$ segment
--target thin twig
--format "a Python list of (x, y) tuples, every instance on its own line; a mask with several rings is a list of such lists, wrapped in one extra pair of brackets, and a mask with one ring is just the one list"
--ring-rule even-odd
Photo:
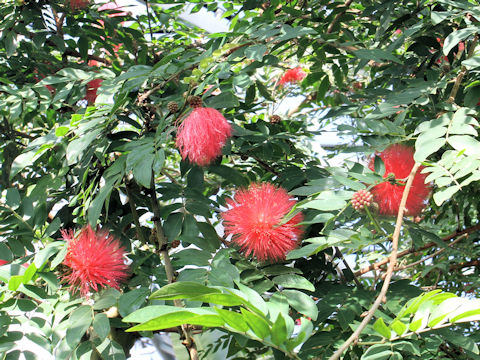
[[(466, 66), (462, 66), (461, 70), (456, 79), (448, 99), (446, 102), (452, 104), (455, 102), (455, 98), (457, 93), (459, 89), (464, 76), (468, 73)], [(471, 58), (474, 54), (475, 48), (478, 41), (478, 35), (476, 35), (473, 40), (470, 46), (470, 48), (467, 55), (467, 59)]]
[[(436, 251), (432, 254), (419, 260), (409, 264), (399, 267), (396, 268), (395, 271), (400, 271), (409, 268), (413, 267), (426, 261), (427, 260), (439, 255), (440, 254), (446, 250), (446, 248), (443, 248)], [(468, 236), (468, 234), (464, 234), (459, 237), (447, 245), (447, 247), (451, 247), (452, 246)]]
[(356, 341), (361, 333), (368, 324), (371, 319), (385, 297), (392, 277), (393, 271), (397, 261), (398, 242), (399, 242), (400, 233), (403, 221), (403, 216), (405, 209), (405, 205), (416, 173), (421, 163), (415, 163), (411, 171), (404, 189), (397, 216), (396, 224), (392, 239), (392, 249), (389, 261), (390, 260), (386, 276), (380, 292), (371, 308), (369, 310), (367, 314), (355, 331), (330, 358), (329, 360), (337, 360), (348, 348), (354, 341)]
[[(380, 269), (380, 267), (388, 263), (390, 259), (386, 258), (379, 261), (355, 272), (355, 275), (358, 276), (362, 275), (371, 271)], [(470, 234), (479, 230), (480, 230), (480, 223), (476, 225), (463, 230), (459, 232), (456, 232), (447, 236), (442, 239), (443, 242), (447, 242), (459, 236), (466, 234)], [(417, 249), (412, 248), (404, 251), (400, 252), (397, 257), (400, 258), (410, 254), (422, 251), (438, 245), (438, 242), (431, 242)]]
[[(151, 23), (151, 21), (150, 16), (151, 18), (150, 11), (149, 7), (150, 8), (148, 0), (145, 0), (145, 2), (147, 14), (148, 25), (151, 38), (151, 42), (153, 42), (153, 33)], [(153, 49), (152, 50), (153, 52)]]
[[(154, 171), (152, 171), (150, 191), (154, 220), (155, 232), (158, 243), (160, 256), (163, 259), (165, 271), (167, 276), (168, 283), (173, 283), (175, 280), (175, 273), (168, 252), (168, 240), (165, 235), (163, 228), (160, 221), (161, 213), (158, 201), (156, 194), (154, 176)], [(186, 324), (181, 326), (183, 335), (185, 339), (182, 343), (186, 348), (189, 353), (191, 360), (197, 360), (199, 359), (196, 345), (191, 335), (191, 327)], [(178, 307), (183, 307), (182, 301), (177, 299), (172, 301), (174, 301), (174, 305)]]
[(343, 6), (345, 7), (345, 10), (337, 14), (330, 24), (328, 28), (326, 33), (329, 34), (332, 32), (334, 27), (336, 23), (342, 15), (344, 15), (347, 9), (351, 4), (354, 1), (352, 0), (347, 0)]
[(277, 176), (279, 176), (279, 173), (272, 167), (262, 160), (256, 156), (252, 156), (263, 169), (268, 171)]

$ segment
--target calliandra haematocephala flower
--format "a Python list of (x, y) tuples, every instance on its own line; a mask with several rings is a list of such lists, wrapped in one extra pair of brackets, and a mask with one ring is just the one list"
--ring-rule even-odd
[(295, 67), (295, 68), (287, 70), (284, 74), (280, 79), (278, 83), (279, 86), (283, 86), (286, 84), (292, 84), (297, 83), (301, 81), (305, 78), (307, 74), (303, 71), (301, 67)]
[(67, 273), (62, 277), (62, 281), (69, 284), (72, 292), (80, 291), (81, 295), (87, 297), (91, 291), (99, 291), (100, 288), (111, 287), (118, 290), (120, 284), (128, 278), (128, 266), (124, 261), (125, 249), (121, 246), (120, 241), (104, 230), (94, 231), (89, 225), (82, 228), (76, 237), (73, 230), (62, 230), (63, 239), (68, 242), (67, 253), (63, 262), (68, 269)]
[(287, 253), (297, 247), (301, 239), (303, 231), (299, 223), (303, 220), (303, 216), (300, 212), (287, 221), (285, 217), (296, 203), (291, 197), (286, 190), (269, 183), (253, 183), (248, 188), (238, 190), (232, 199), (226, 200), (229, 207), (222, 215), (226, 235), (232, 235), (232, 242), (240, 247), (247, 257), (251, 254), (260, 261), (268, 260), (273, 262), (284, 260)]
[(222, 154), (222, 149), (226, 142), (232, 133), (232, 127), (221, 113), (215, 109), (207, 107), (201, 107), (197, 100), (192, 103), (193, 110), (182, 122), (178, 128), (176, 140), (176, 145), (179, 150), (183, 160), (187, 158), (192, 163), (200, 166), (204, 166), (209, 164)]
[[(383, 152), (377, 154), (382, 160), (385, 166), (385, 172), (383, 177), (390, 179), (374, 186), (370, 191), (373, 195), (374, 201), (378, 206), (378, 210), (379, 214), (389, 216), (396, 216), (398, 212), (406, 181), (415, 163), (413, 148), (402, 144), (389, 145)], [(431, 189), (431, 185), (424, 182), (428, 174), (422, 174), (421, 171), (424, 167), (420, 166), (414, 178), (406, 203), (406, 215), (415, 216), (419, 215), (424, 208), (430, 195)], [(372, 157), (369, 164), (369, 169), (374, 170), (374, 163), (375, 157)]]

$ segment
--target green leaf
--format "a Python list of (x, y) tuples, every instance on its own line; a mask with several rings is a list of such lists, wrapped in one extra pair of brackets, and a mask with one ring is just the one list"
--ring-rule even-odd
[(404, 334), (407, 329), (407, 325), (397, 319), (396, 319), (391, 323), (390, 328), (392, 328), (398, 336), (400, 336)]
[(360, 49), (356, 51), (354, 51), (355, 56), (356, 56), (361, 59), (369, 60), (373, 60), (380, 63), (384, 62), (385, 60), (390, 61), (392, 61), (399, 64), (403, 63), (396, 57), (389, 52), (386, 51), (381, 49)]
[(302, 289), (310, 291), (316, 291), (314, 285), (309, 281), (303, 277), (298, 275), (292, 274), (287, 274), (283, 275), (280, 275), (273, 278), (272, 280), (275, 284), (280, 285), (286, 288), (291, 288)]
[(240, 313), (217, 308), (218, 307), (214, 307), (215, 311), (218, 313), (225, 323), (234, 329), (241, 332), (247, 332), (249, 328), (249, 327), (244, 318)]
[(388, 339), (390, 339), (391, 333), (390, 329), (387, 327), (383, 319), (384, 318), (378, 318), (375, 322), (373, 326), (374, 329), (381, 335), (385, 338)]
[(144, 304), (150, 292), (150, 290), (146, 288), (138, 288), (140, 289), (135, 289), (126, 293), (122, 294), (118, 300), (118, 310), (121, 316), (124, 317), (138, 309)]
[(15, 188), (8, 188), (6, 194), (6, 205), (7, 205), (14, 210), (16, 210), (21, 204), (21, 197), (19, 191)]
[(210, 98), (205, 101), (206, 106), (211, 107), (217, 109), (231, 108), (238, 107), (240, 104), (238, 99), (235, 94), (231, 91), (225, 91), (218, 95), (214, 96)]
[(287, 253), (286, 259), (289, 260), (295, 259), (303, 257), (307, 257), (312, 255), (316, 253), (321, 250), (321, 246), (318, 245), (314, 243), (315, 244), (309, 244), (302, 247), (298, 249), (295, 249)]
[(263, 339), (267, 337), (270, 333), (270, 328), (267, 322), (262, 318), (258, 315), (242, 308), (241, 307), (241, 312), (246, 322), (250, 328), (259, 338)]
[(456, 46), (459, 42), (467, 38), (478, 31), (478, 27), (468, 27), (455, 31), (451, 32), (446, 38), (443, 47), (443, 53), (444, 55), (448, 55), (451, 49)]
[(184, 309), (183, 310), (165, 314), (161, 316), (148, 321), (142, 324), (133, 327), (127, 330), (127, 332), (144, 331), (150, 331), (161, 330), (167, 328), (179, 326), (185, 324), (197, 325), (211, 327), (219, 327), (224, 325), (224, 321), (222, 319), (213, 309), (205, 314), (200, 314)]
[(480, 157), (480, 142), (474, 138), (470, 136), (466, 135), (456, 135), (454, 136), (450, 136), (447, 140), (450, 145), (454, 148), (459, 151), (464, 151), (465, 155)]
[(391, 349), (391, 345), (387, 344), (377, 344), (370, 346), (365, 353), (361, 356), (361, 360), (386, 360), (390, 358), (390, 357), (393, 353)]
[(262, 60), (264, 55), (267, 51), (267, 46), (266, 46), (262, 44), (258, 44), (260, 45), (253, 45), (246, 48), (244, 53), (247, 58), (260, 61)]
[(416, 142), (415, 147), (414, 161), (418, 162), (422, 162), (426, 160), (429, 156), (439, 150), (443, 146), (444, 146), (446, 142), (446, 138), (429, 139), (425, 141), (419, 138)]
[(286, 323), (284, 318), (281, 313), (279, 313), (274, 324), (273, 325), (271, 330), (273, 343), (280, 346), (281, 345), (286, 341), (288, 337)]
[(318, 311), (315, 303), (311, 297), (299, 291), (295, 290), (283, 290), (281, 293), (286, 296), (289, 305), (299, 312), (315, 320), (317, 319)]
[(58, 137), (62, 137), (66, 135), (70, 129), (66, 126), (61, 126), (55, 129), (55, 135)]
[(110, 323), (108, 317), (103, 313), (99, 313), (95, 315), (93, 322), (93, 327), (95, 332), (103, 342), (110, 332)]
[(170, 242), (174, 240), (179, 236), (182, 229), (183, 219), (184, 215), (181, 213), (176, 212), (178, 213), (173, 213), (169, 215), (167, 219), (164, 223), (164, 228), (165, 234), (167, 238)]
[(67, 147), (66, 153), (66, 157), (68, 165), (72, 165), (79, 161), (85, 151), (97, 137), (101, 133), (102, 129), (94, 129), (89, 132), (83, 135), (69, 143)]
[(433, 198), (435, 202), (438, 206), (440, 206), (447, 200), (451, 199), (454, 194), (460, 190), (462, 189), (456, 185), (452, 185), (452, 186), (438, 190), (434, 193)]
[(195, 282), (174, 282), (176, 283), (169, 284), (154, 292), (150, 297), (150, 299), (164, 300), (183, 299), (187, 299), (200, 296), (204, 294), (210, 294), (221, 293), (220, 289), (210, 288)]
[(78, 344), (85, 333), (90, 326), (93, 319), (92, 308), (86, 305), (82, 305), (73, 311), (68, 321), (69, 322), (69, 326), (66, 333), (66, 341), (70, 348), (75, 348)]
[(190, 301), (201, 301), (207, 303), (211, 303), (219, 305), (228, 306), (236, 306), (244, 304), (246, 301), (242, 298), (238, 296), (231, 294), (225, 294), (206, 294), (191, 298)]

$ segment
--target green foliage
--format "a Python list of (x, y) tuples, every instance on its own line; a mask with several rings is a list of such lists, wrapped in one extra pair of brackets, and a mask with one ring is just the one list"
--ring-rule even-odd
[[(432, 188), (432, 196), (420, 217), (404, 219), (399, 246), (399, 263), (384, 301), (358, 340), (344, 355), (344, 359), (479, 359), (478, 342), (478, 240), (480, 149), (477, 114), (480, 95), (478, 44), (480, 5), (476, 0), (330, 2), (325, 0), (261, 1), (149, 1), (142, 14), (102, 9), (92, 1), (82, 9), (70, 9), (70, 1), (6, 0), (0, 10), (0, 336), (0, 357), (43, 357), (22, 344), (28, 340), (56, 359), (125, 359), (135, 340), (159, 330), (181, 326), (196, 341), (201, 358), (209, 359), (214, 354), (237, 359), (275, 358), (328, 359), (359, 325), (379, 292), (395, 224), (392, 218), (378, 216), (374, 209), (358, 213), (349, 204), (354, 193), (385, 181), (386, 166), (377, 155), (368, 168), (370, 157), (393, 143), (411, 144)], [(279, 263), (261, 262), (246, 256), (223, 236), (221, 213), (228, 206), (226, 198), (253, 182), (271, 182), (286, 189), (298, 202), (283, 222), (302, 212), (303, 241)], [(117, 290), (108, 287), (83, 300), (64, 281), (67, 246), (60, 230), (77, 229), (87, 224), (107, 229), (127, 249), (131, 277)], [(205, 106), (220, 110), (232, 126), (233, 134), (216, 160), (202, 168), (182, 160), (175, 144), (177, 127), (190, 111), (186, 98), (200, 95)], [(230, 30), (210, 34), (185, 20), (185, 12), (203, 16), (220, 11)], [(284, 71), (300, 66), (307, 74), (301, 82), (278, 85)], [(87, 101), (92, 80), (103, 80), (94, 100)], [(179, 106), (175, 113), (166, 105), (173, 101)], [(271, 122), (272, 114), (282, 120)]]

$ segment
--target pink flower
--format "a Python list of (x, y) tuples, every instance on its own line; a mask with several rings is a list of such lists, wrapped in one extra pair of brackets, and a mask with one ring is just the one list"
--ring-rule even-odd
[[(395, 179), (386, 181), (374, 186), (370, 191), (373, 194), (375, 202), (379, 205), (379, 214), (390, 216), (396, 216), (398, 212), (406, 181), (413, 167), (415, 162), (413, 157), (414, 149), (408, 146), (400, 144), (394, 144), (385, 149), (382, 153), (378, 154), (383, 161), (385, 166), (385, 170), (384, 179), (393, 175)], [(406, 203), (406, 215), (413, 216), (419, 215), (425, 206), (430, 193), (430, 184), (425, 184), (426, 174), (421, 174), (421, 170), (425, 167), (421, 166), (418, 170), (414, 178)], [(371, 158), (369, 165), (370, 170), (374, 170), (374, 157)]]
[(103, 80), (104, 79), (94, 79), (87, 83), (86, 94), (85, 98), (87, 101), (89, 105), (94, 104), (97, 96), (97, 91), (99, 87), (100, 87)]
[(70, 289), (74, 292), (80, 290), (81, 296), (87, 296), (91, 290), (98, 291), (100, 287), (105, 287), (109, 286), (119, 290), (119, 284), (127, 279), (128, 275), (127, 273), (128, 267), (124, 262), (123, 258), (125, 251), (118, 240), (110, 235), (105, 231), (95, 231), (88, 225), (81, 230), (77, 237), (75, 237), (73, 230), (62, 230), (62, 234), (65, 241), (68, 241), (68, 246), (67, 255), (62, 263), (69, 268), (68, 274), (64, 275), (62, 281), (70, 284)]
[(269, 183), (252, 183), (249, 188), (237, 191), (233, 199), (228, 199), (227, 203), (230, 208), (222, 214), (226, 235), (233, 235), (232, 242), (239, 246), (246, 256), (251, 254), (261, 261), (268, 260), (277, 261), (285, 259), (286, 253), (296, 248), (300, 240), (303, 231), (298, 225), (303, 219), (302, 213), (298, 214), (285, 223), (285, 217), (296, 203), (283, 188), (279, 188)]
[(292, 69), (287, 70), (281, 78), (277, 84), (283, 86), (287, 83), (296, 83), (302, 80), (306, 77), (306, 73), (303, 71), (301, 67), (297, 67)]
[(176, 144), (184, 160), (188, 157), (189, 161), (200, 166), (207, 165), (222, 153), (222, 149), (226, 141), (231, 135), (232, 130), (231, 126), (220, 112), (212, 108), (196, 107), (192, 111), (183, 121), (178, 128)]
[(78, 10), (86, 8), (89, 4), (89, 0), (70, 0), (70, 8), (73, 10)]

